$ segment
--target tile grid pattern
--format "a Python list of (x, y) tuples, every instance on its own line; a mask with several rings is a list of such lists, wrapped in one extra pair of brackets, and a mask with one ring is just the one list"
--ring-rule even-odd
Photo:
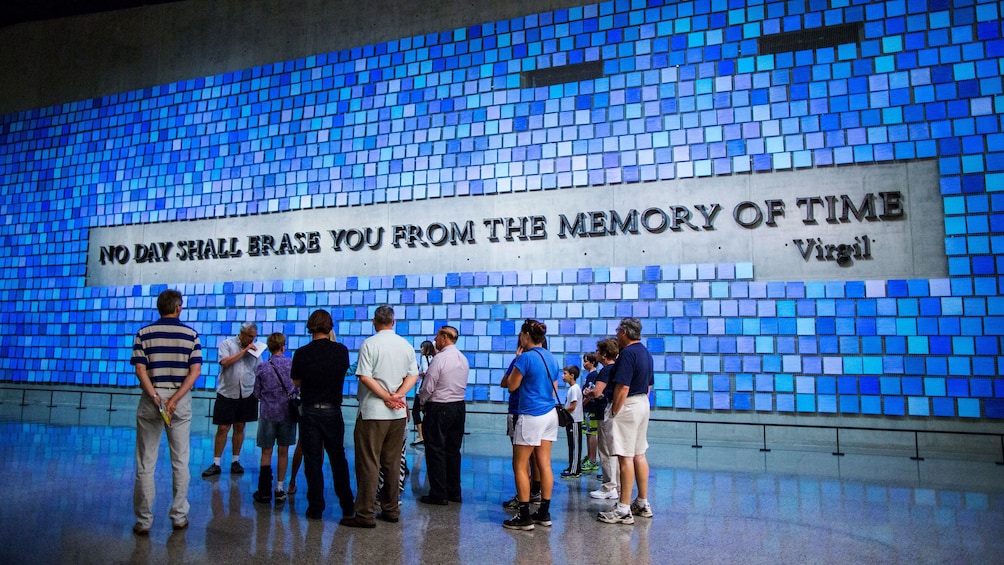
[[(182, 285), (191, 318), (211, 352), (247, 316), (260, 322), (262, 329), (298, 336), (310, 308), (331, 307), (342, 339), (353, 349), (368, 333), (371, 307), (384, 301), (399, 305), (403, 333), (418, 344), (446, 320), (460, 326), (473, 368), (471, 395), (474, 400), (503, 400), (492, 385), (514, 345), (516, 321), (533, 315), (559, 331), (551, 345), (571, 363), (626, 315), (645, 317), (647, 343), (657, 358), (656, 406), (685, 410), (981, 418), (1004, 418), (1004, 379), (998, 378), (1004, 306), (998, 287), (998, 258), (1004, 243), (1004, 164), (1001, 3), (988, 1), (784, 2), (697, 1), (668, 3), (619, 0), (410, 38), (0, 117), (0, 182), (8, 199), (0, 206), (0, 329), (8, 353), (0, 364), (11, 381), (130, 385), (135, 381), (127, 362), (130, 336), (150, 315), (159, 286), (84, 287), (88, 227), (260, 214), (287, 210), (750, 173), (772, 173), (799, 168), (931, 158), (940, 165), (949, 278), (926, 280), (760, 283), (745, 264), (621, 267)], [(761, 35), (861, 21), (865, 39), (858, 44), (772, 55), (755, 54)], [(520, 71), (602, 59), (606, 76), (601, 79), (535, 89), (518, 89)], [(202, 386), (213, 387), (217, 370), (209, 362)]]

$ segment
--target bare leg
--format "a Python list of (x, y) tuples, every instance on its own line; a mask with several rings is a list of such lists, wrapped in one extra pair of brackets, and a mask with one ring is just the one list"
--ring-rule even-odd
[(286, 471), (288, 464), (288, 446), (278, 446), (276, 480), (278, 485), (282, 485), (284, 483)]
[(648, 495), (649, 466), (645, 454), (635, 455), (633, 460), (638, 490), (638, 498), (647, 499)]
[(262, 448), (261, 456), (260, 461), (260, 467), (271, 466), (271, 459), (273, 451), (272, 447), (267, 448)]
[(221, 457), (223, 453), (231, 426), (229, 425), (218, 425), (214, 440), (214, 457)]
[[(631, 501), (631, 496), (635, 479), (635, 472), (634, 457), (617, 456), (620, 473), (620, 503), (626, 505), (630, 505)], [(647, 462), (646, 464), (646, 473), (647, 471)]]
[(288, 491), (291, 494), (296, 492), (296, 480), (303, 457), (301, 444), (297, 442), (292, 459), (292, 465)]
[[(233, 426), (232, 447), (233, 461), (239, 461), (240, 454), (245, 435), (245, 423), (241, 422), (235, 422)], [(222, 455), (222, 448), (221, 453)]]
[(547, 440), (542, 440), (541, 445), (534, 448), (534, 459), (537, 470), (536, 478), (540, 481), (541, 487), (541, 497), (545, 500), (550, 500), (553, 488), (553, 472), (551, 466), (551, 452), (552, 442)]
[(512, 465), (517, 493), (517, 499), (521, 502), (528, 502), (530, 497), (530, 476), (528, 472), (529, 462), (529, 458), (535, 447), (514, 444)]

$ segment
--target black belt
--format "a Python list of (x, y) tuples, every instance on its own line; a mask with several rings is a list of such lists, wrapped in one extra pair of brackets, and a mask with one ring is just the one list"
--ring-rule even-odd
[(336, 405), (332, 403), (324, 402), (317, 403), (306, 403), (302, 406), (309, 408), (320, 409), (332, 409), (336, 407)]
[(427, 407), (432, 406), (449, 406), (461, 404), (465, 403), (464, 399), (459, 401), (447, 402), (438, 402), (428, 401), (423, 404)]

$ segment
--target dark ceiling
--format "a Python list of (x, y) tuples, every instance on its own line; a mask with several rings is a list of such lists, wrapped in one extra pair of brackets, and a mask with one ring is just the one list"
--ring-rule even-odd
[(54, 19), (92, 13), (103, 12), (174, 2), (180, 0), (1, 0), (0, 5), (0, 27), (4, 27), (25, 22)]

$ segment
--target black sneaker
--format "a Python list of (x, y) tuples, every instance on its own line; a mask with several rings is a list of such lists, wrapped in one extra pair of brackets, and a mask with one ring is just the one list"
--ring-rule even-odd
[(520, 515), (518, 514), (512, 518), (503, 522), (503, 527), (507, 529), (522, 530), (534, 530), (534, 522), (529, 515)]
[(231, 471), (230, 469), (231, 474), (242, 474), (245, 472), (239, 461), (233, 461), (231, 467)]
[(532, 513), (530, 517), (533, 523), (543, 526), (551, 526), (552, 524), (551, 518), (549, 512), (542, 512), (539, 510), (536, 512)]
[(267, 491), (263, 493), (259, 491), (253, 492), (253, 501), (263, 504), (271, 504), (271, 493)]
[(277, 503), (281, 503), (287, 501), (287, 495), (286, 491), (277, 489), (274, 493), (274, 498)]
[(505, 510), (512, 511), (518, 511), (519, 507), (519, 502), (518, 497), (514, 495), (512, 499), (506, 501), (502, 505)]
[(214, 463), (207, 468), (203, 471), (201, 476), (204, 478), (215, 476), (221, 474), (221, 467)]

